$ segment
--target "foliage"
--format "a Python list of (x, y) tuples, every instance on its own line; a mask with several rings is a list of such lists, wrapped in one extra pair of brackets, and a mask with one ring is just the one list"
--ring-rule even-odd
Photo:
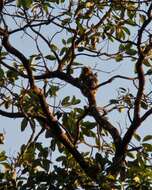
[[(152, 157), (152, 135), (146, 120), (152, 113), (151, 79), (152, 71), (152, 35), (151, 31), (152, 9), (152, 2), (148, 0), (136, 1), (85, 0), (15, 0), (8, 0), (0, 3), (1, 18), (0, 31), (1, 42), (0, 57), (0, 115), (9, 118), (16, 118), (20, 123), (21, 132), (24, 133), (28, 128), (32, 129), (27, 142), (22, 143), (17, 155), (10, 157), (6, 151), (0, 151), (0, 189), (25, 190), (61, 189), (65, 190), (86, 189), (126, 189), (130, 190), (135, 189), (147, 190), (152, 188)], [(141, 126), (147, 128), (148, 134), (144, 136), (137, 131)], [(5, 134), (0, 132), (0, 144), (5, 143)], [(122, 118), (127, 118), (125, 123)]]

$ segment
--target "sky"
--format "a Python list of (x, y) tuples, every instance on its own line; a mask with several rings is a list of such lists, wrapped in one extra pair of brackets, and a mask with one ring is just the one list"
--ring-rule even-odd
[[(24, 132), (21, 132), (20, 125), (21, 119), (10, 119), (0, 116), (0, 132), (4, 132), (5, 136), (5, 141), (4, 145), (0, 145), (0, 150), (6, 150), (7, 154), (13, 155), (17, 153), (21, 144), (27, 141), (31, 131), (28, 127)], [(131, 61), (125, 60), (120, 63), (113, 61), (103, 60), (80, 56), (78, 59), (79, 62), (85, 64), (92, 65), (96, 70), (100, 70), (99, 74), (99, 82), (103, 82), (116, 74), (120, 75), (119, 74), (127, 76), (134, 76), (134, 65)], [(134, 93), (136, 93), (133, 84), (125, 80), (116, 79), (112, 83), (100, 88), (97, 94), (97, 101), (99, 107), (108, 104), (110, 99), (113, 99), (117, 97), (116, 89), (119, 89), (120, 87), (129, 88)], [(11, 38), (11, 42), (15, 45), (15, 47), (20, 49), (26, 56), (30, 56), (35, 51), (35, 47), (30, 37), (25, 37), (21, 32), (18, 36), (13, 35)], [(123, 128), (123, 132), (125, 132), (125, 128), (129, 126), (129, 122), (126, 118), (127, 116), (126, 112), (120, 114), (118, 111), (114, 111), (114, 112), (108, 115), (108, 119), (117, 127), (119, 127), (119, 123), (121, 123), (121, 127)], [(59, 94), (59, 98), (61, 99), (66, 96), (71, 95), (75, 95), (78, 97), (82, 97), (81, 93), (77, 89), (67, 85)], [(142, 137), (150, 133), (151, 124), (152, 120), (150, 116), (137, 131)], [(46, 48), (46, 47), (42, 41), (40, 41), (41, 45), (40, 47), (46, 55), (50, 53)], [(61, 37), (66, 38), (66, 34), (63, 34), (63, 36), (59, 35), (55, 38), (55, 43), (59, 44)], [(111, 51), (115, 51), (116, 44), (110, 47)], [(41, 139), (47, 144), (49, 143), (49, 139), (45, 140), (43, 136)], [(56, 30), (55, 26), (54, 28), (51, 28), (51, 33), (54, 33)], [(14, 26), (14, 22), (8, 21), (9, 25)], [(43, 32), (47, 35), (50, 31), (50, 29)], [(149, 82), (147, 88), (151, 88), (150, 83)], [(87, 102), (85, 98), (83, 98), (83, 102)], [(76, 74), (78, 77), (80, 70)]]

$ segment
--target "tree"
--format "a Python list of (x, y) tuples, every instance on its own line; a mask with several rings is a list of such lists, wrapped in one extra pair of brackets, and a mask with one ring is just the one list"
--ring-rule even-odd
[[(152, 149), (151, 141), (152, 135), (148, 133), (145, 137), (138, 135), (137, 130), (143, 125), (151, 134), (150, 126), (146, 126), (146, 119), (152, 115), (151, 87), (152, 35), (151, 31), (152, 9), (152, 4), (150, 0), (133, 1), (124, 0), (120, 1), (74, 0), (67, 1), (61, 0), (8, 0), (0, 2), (1, 19), (0, 34), (1, 38), (0, 67), (0, 115), (9, 118), (18, 118), (21, 123), (21, 131), (25, 132), (26, 128), (31, 128), (27, 143), (23, 143), (17, 155), (10, 158), (5, 151), (1, 151), (0, 156), (1, 171), (0, 176), (1, 189), (37, 189), (86, 189), (152, 189), (151, 155)], [(123, 64), (126, 69), (130, 68), (123, 76), (119, 74), (118, 64)], [(49, 147), (39, 138), (44, 135), (49, 143)], [(99, 63), (104, 63), (110, 72), (103, 71), (104, 65)], [(4, 140), (4, 134), (0, 133), (1, 145)], [(126, 124), (122, 118), (119, 122), (119, 116), (126, 117), (127, 114)], [(111, 93), (107, 93), (106, 88), (110, 85)], [(55, 161), (51, 160), (53, 154), (57, 155)], [(126, 81), (126, 86), (121, 86), (121, 81)], [(115, 78), (119, 82), (118, 86), (114, 85)]]

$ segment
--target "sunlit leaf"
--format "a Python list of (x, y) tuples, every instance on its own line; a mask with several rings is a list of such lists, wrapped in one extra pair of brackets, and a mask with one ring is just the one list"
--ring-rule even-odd
[(145, 142), (143, 141), (147, 141), (152, 140), (152, 135), (148, 135), (144, 137), (142, 141)]

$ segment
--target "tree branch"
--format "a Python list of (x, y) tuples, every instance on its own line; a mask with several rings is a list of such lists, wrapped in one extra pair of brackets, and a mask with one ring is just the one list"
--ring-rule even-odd
[(8, 52), (15, 56), (22, 62), (24, 67), (26, 70), (27, 74), (29, 78), (30, 85), (33, 86), (34, 86), (34, 79), (32, 74), (32, 70), (30, 66), (29, 60), (18, 50), (11, 45), (9, 41), (9, 36), (7, 31), (6, 30), (3, 36), (2, 43), (2, 44)]

